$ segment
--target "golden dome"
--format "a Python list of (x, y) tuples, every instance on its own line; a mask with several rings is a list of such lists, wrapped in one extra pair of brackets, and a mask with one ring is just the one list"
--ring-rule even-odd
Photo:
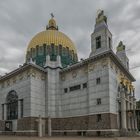
[(63, 33), (59, 31), (58, 30), (58, 26), (57, 28), (56, 22), (53, 18), (53, 16), (49, 21), (48, 25), (46, 29), (46, 31), (43, 31), (34, 36), (33, 38), (30, 42), (28, 46), (27, 51), (30, 51), (32, 47), (33, 48), (36, 48), (36, 46), (42, 46), (44, 44), (49, 45), (54, 44), (56, 46), (62, 45), (65, 49), (67, 47), (70, 49), (68, 50), (73, 50), (74, 52), (75, 53), (76, 53), (76, 49), (74, 44), (68, 36)]
[(28, 46), (27, 52), (28, 50), (29, 52), (31, 48), (36, 48), (37, 45), (42, 46), (44, 44), (49, 45), (53, 44), (57, 46), (60, 45), (61, 45), (66, 48), (67, 47), (70, 49), (68, 50), (73, 50), (74, 52), (75, 53), (76, 53), (76, 49), (74, 44), (68, 36), (67, 36), (63, 33), (57, 30), (45, 30), (47, 31), (43, 31), (39, 33), (34, 37), (33, 38), (30, 42)]
[(58, 27), (55, 20), (52, 18), (54, 17), (52, 13), (51, 15), (52, 17), (49, 21), (45, 31), (43, 31), (34, 36), (30, 42), (27, 49), (26, 58), (26, 62), (30, 62), (31, 58), (37, 65), (44, 67), (46, 63), (46, 56), (49, 55), (50, 57), (50, 61), (57, 61), (57, 56), (59, 55), (61, 59), (62, 68), (63, 67), (65, 67), (71, 64), (77, 63), (78, 59), (75, 46), (74, 44), (68, 36), (63, 33), (59, 31), (58, 32)]

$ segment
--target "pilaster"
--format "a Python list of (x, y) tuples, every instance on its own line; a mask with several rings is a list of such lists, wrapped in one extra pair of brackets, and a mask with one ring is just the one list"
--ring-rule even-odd
[[(127, 119), (128, 123), (128, 130), (131, 130), (131, 122), (129, 112), (128, 113), (128, 121)], [(128, 102), (127, 106), (128, 104), (128, 111), (130, 111), (130, 102)]]
[(18, 119), (21, 118), (21, 100), (18, 100)]
[(7, 104), (4, 104), (4, 120), (7, 120)]
[(127, 129), (126, 120), (126, 106), (125, 95), (124, 91), (122, 92), (121, 93), (121, 119), (122, 125), (122, 129), (125, 130)]

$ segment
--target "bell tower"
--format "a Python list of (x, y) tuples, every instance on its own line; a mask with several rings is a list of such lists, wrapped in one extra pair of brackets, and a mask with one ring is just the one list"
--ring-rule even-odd
[(117, 50), (116, 54), (124, 66), (128, 69), (129, 69), (129, 60), (126, 54), (125, 46), (122, 41), (120, 41), (117, 47)]
[(112, 49), (112, 35), (108, 28), (107, 22), (107, 18), (104, 14), (104, 11), (103, 10), (99, 10), (97, 13), (96, 22), (95, 26), (94, 31), (91, 35), (91, 50), (90, 57), (108, 50)]

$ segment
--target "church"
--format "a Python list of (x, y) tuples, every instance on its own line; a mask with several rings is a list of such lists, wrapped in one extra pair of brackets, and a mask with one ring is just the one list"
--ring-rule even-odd
[(59, 31), (56, 21), (52, 15), (45, 30), (40, 32), (32, 38), (28, 45), (26, 55), (26, 62), (18, 67), (18, 68), (0, 77), (0, 134), (8, 134), (37, 136), (40, 131), (43, 136), (60, 135), (65, 135), (106, 136), (124, 136), (133, 134), (137, 132), (137, 120), (135, 111), (136, 107), (135, 90), (133, 83), (136, 81), (135, 79), (129, 70), (129, 60), (126, 54), (126, 48), (122, 41), (119, 42), (115, 52), (113, 51), (112, 40), (112, 35), (109, 29), (107, 21), (107, 16), (105, 16), (104, 11), (99, 11), (95, 20), (95, 25), (93, 33), (91, 35), (91, 51), (88, 58), (78, 61), (78, 53), (75, 45), (71, 39), (65, 34)]

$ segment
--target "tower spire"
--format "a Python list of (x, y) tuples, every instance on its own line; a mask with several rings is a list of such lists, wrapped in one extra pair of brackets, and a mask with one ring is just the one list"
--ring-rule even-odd
[(91, 51), (90, 56), (96, 55), (105, 51), (112, 49), (112, 35), (108, 28), (107, 21), (107, 16), (104, 15), (104, 11), (103, 10), (99, 10), (97, 11), (96, 22), (95, 27), (93, 33), (91, 35)]

